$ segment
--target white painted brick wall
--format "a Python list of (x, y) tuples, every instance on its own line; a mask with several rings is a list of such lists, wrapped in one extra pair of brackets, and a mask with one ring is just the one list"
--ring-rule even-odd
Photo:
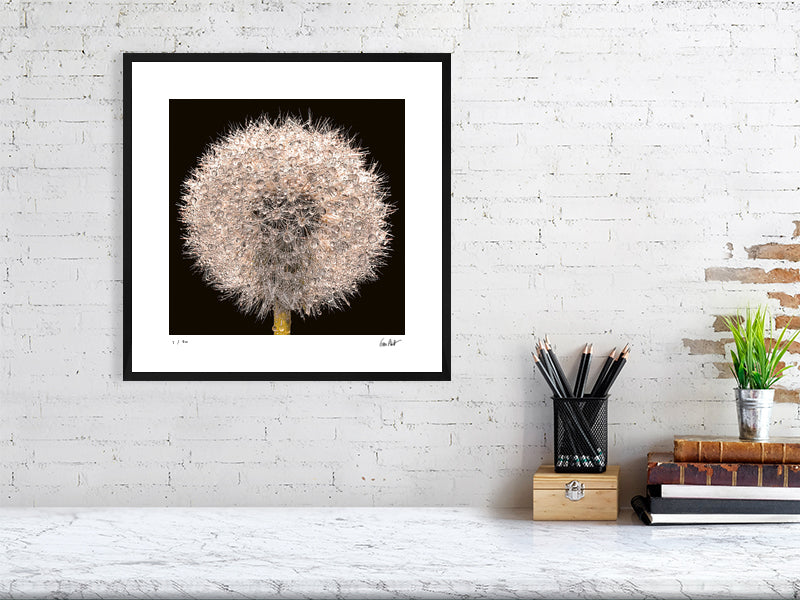
[[(611, 459), (623, 467), (622, 503), (643, 487), (645, 452), (669, 447), (673, 433), (735, 432), (730, 380), (716, 379), (715, 357), (689, 355), (682, 338), (721, 339), (711, 329), (713, 315), (767, 299), (764, 285), (704, 281), (707, 266), (753, 266), (743, 248), (767, 241), (789, 243), (800, 213), (800, 8), (786, 2), (466, 2), (371, 0), (365, 3), (226, 0), (222, 2), (8, 2), (0, 6), (0, 272), (2, 288), (0, 323), (0, 505), (529, 505), (531, 473), (551, 455), (552, 412), (545, 387), (528, 360), (535, 336), (551, 334), (571, 374), (578, 349), (589, 339), (600, 352), (630, 340), (636, 348), (610, 404)], [(122, 314), (122, 52), (251, 51), (453, 52), (452, 145), (453, 381), (449, 383), (121, 382)], [(798, 404), (777, 406), (778, 432), (800, 434)], [(798, 294), (798, 284), (774, 284), (769, 290)]]

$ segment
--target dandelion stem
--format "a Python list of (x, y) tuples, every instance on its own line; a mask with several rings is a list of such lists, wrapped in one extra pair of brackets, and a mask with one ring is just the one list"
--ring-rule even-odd
[(290, 335), (291, 323), (291, 311), (276, 306), (273, 310), (274, 312), (274, 324), (272, 329), (274, 335)]

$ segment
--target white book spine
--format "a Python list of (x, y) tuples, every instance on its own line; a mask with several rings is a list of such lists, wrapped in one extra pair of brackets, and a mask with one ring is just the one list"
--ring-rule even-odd
[(682, 485), (678, 484), (661, 484), (661, 498), (693, 498), (697, 499), (708, 498), (732, 499), (793, 500), (800, 500), (800, 488), (743, 486)]

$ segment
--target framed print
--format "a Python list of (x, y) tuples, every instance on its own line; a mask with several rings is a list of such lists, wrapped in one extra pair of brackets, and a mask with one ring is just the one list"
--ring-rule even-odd
[(450, 380), (450, 56), (446, 54), (124, 54), (124, 380)]

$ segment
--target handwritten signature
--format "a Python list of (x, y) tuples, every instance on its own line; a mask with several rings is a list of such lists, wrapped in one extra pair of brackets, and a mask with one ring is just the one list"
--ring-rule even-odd
[(395, 339), (389, 338), (388, 340), (383, 338), (380, 339), (379, 346), (381, 347), (390, 346), (394, 346), (404, 340), (401, 339)]

